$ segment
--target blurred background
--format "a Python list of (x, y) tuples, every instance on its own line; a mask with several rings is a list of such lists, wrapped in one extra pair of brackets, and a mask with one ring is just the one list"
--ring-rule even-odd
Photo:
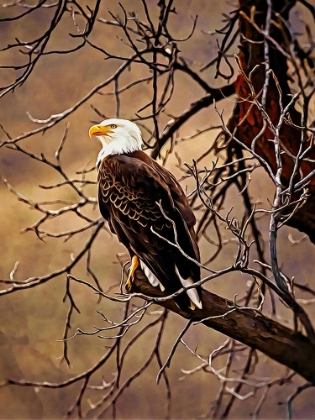
[[(61, 164), (68, 177), (74, 179), (87, 168), (93, 167), (100, 145), (88, 136), (89, 126), (102, 120), (100, 113), (107, 117), (115, 116), (117, 107), (112, 84), (92, 96), (80, 107), (46, 132), (25, 138), (20, 144), (29, 154), (3, 147), (0, 151), (1, 175), (20, 195), (20, 199), (1, 183), (0, 230), (0, 278), (19, 281), (52, 273), (62, 269), (79, 253), (91, 235), (91, 231), (84, 231), (65, 242), (63, 238), (44, 237), (41, 241), (32, 229), (23, 232), (27, 227), (34, 226), (42, 215), (26, 203), (23, 197), (34, 202), (57, 201), (48, 208), (59, 209), (58, 200), (67, 200), (69, 205), (78, 199), (71, 187), (49, 189), (39, 188), (63, 182), (61, 175), (49, 165), (32, 158), (32, 153), (55, 162), (55, 153), (67, 127), (68, 133), (61, 155)], [(64, 349), (62, 340), (70, 304), (67, 294), (67, 280), (65, 272), (36, 287), (3, 294), (1, 298), (0, 357), (0, 382), (9, 379), (43, 382), (59, 383), (82, 373), (94, 366), (106, 351), (108, 341), (97, 336), (78, 336), (68, 342), (69, 367), (61, 359)], [(1, 99), (0, 122), (5, 130), (1, 132), (1, 141), (7, 140), (5, 132), (12, 138), (40, 127), (34, 120), (45, 120), (72, 107), (95, 87), (110, 77), (122, 63), (117, 59), (105, 60), (103, 53), (87, 45), (72, 54), (49, 54), (41, 57), (26, 82)], [(171, 26), (174, 38), (184, 38), (190, 33), (195, 15), (199, 16), (193, 37), (180, 44), (180, 53), (196, 73), (217, 54), (217, 39), (221, 37), (213, 31), (222, 27), (223, 14), (236, 8), (232, 2), (197, 0), (174, 1), (177, 13), (172, 15)], [(170, 418), (188, 418), (209, 417), (220, 388), (220, 381), (216, 376), (201, 369), (193, 374), (183, 374), (182, 369), (190, 371), (201, 363), (183, 346), (179, 345), (167, 372), (172, 392)], [(40, 387), (6, 386), (0, 387), (0, 418), (63, 418), (77, 397), (82, 383), (77, 382), (64, 388), (47, 389)], [(159, 370), (157, 363), (152, 363), (147, 370), (126, 389), (116, 405), (117, 418), (151, 419), (165, 418), (167, 411), (167, 391), (163, 381), (156, 385), (156, 376)], [(9, 19), (26, 11), (24, 7), (9, 7), (1, 0), (0, 49), (17, 41), (27, 42), (43, 33), (49, 26), (54, 9), (50, 7), (39, 9), (18, 20)], [(71, 293), (80, 312), (73, 310), (69, 337), (79, 328), (89, 332), (105, 324), (97, 310), (117, 321), (121, 320), (123, 308), (113, 302), (101, 299), (90, 289), (81, 284), (70, 282)], [(313, 274), (314, 248), (299, 232), (284, 228), (281, 232), (280, 260), (286, 273), (305, 281)], [(100, 234), (90, 256), (92, 268), (104, 291), (120, 281), (121, 267), (116, 255), (125, 249), (104, 229)], [(170, 144), (164, 147), (160, 161), (180, 179), (182, 174), (176, 153), (185, 162), (190, 164), (210, 148), (219, 130), (213, 129), (202, 134), (196, 139), (174, 142), (169, 158), (165, 160)], [(160, 120), (161, 130), (172, 117), (179, 115), (205, 93), (184, 74), (178, 74), (174, 94)], [(97, 21), (89, 40), (114, 55), (130, 56), (130, 49), (122, 40), (121, 30), (114, 26)], [(260, 414), (261, 418), (284, 418), (286, 414), (285, 401), (301, 382), (296, 376), (291, 382), (273, 387)], [(227, 340), (223, 335), (199, 325), (190, 329), (185, 336), (186, 343), (205, 357)], [(135, 118), (135, 112), (150, 100), (151, 90), (147, 84), (141, 84), (120, 94), (120, 118)], [(48, 42), (48, 51), (74, 49), (81, 40), (71, 36), (76, 30), (70, 14), (66, 13)], [(127, 355), (122, 376), (127, 379), (148, 355), (156, 338), (156, 331), (152, 328)], [(182, 127), (178, 136), (184, 138), (208, 127), (221, 125), (214, 107), (199, 112)], [(213, 292), (230, 299), (246, 289), (246, 280), (227, 275), (207, 285)], [(161, 357), (164, 364), (177, 337), (187, 322), (170, 313), (161, 344)], [(261, 169), (254, 173), (249, 193), (262, 207), (272, 195), (272, 184)], [(44, 228), (52, 234), (79, 228), (87, 224), (70, 211), (61, 216), (47, 220)], [(295, 401), (294, 412), (296, 418), (311, 418), (315, 408), (314, 393), (311, 388)], [(229, 418), (250, 418), (262, 395), (258, 392), (244, 402), (236, 400)], [(276, 378), (285, 374), (285, 368), (261, 355), (254, 376)], [(98, 18), (113, 20), (110, 13), (124, 15), (117, 1), (101, 1)], [(213, 268), (223, 268), (233, 261), (237, 246), (231, 241), (225, 247)], [(25, 62), (25, 57), (15, 49), (1, 51), (1, 65), (19, 65)], [(91, 384), (98, 386), (113, 379), (115, 366), (114, 361), (97, 372)], [(148, 73), (139, 64), (122, 75), (121, 87), (140, 77), (147, 77)], [(84, 416), (102, 396), (102, 391), (90, 389), (82, 404)], [(141, 0), (121, 0), (124, 9), (146, 19)], [(214, 77), (214, 68), (210, 68), (202, 73), (202, 78), (213, 87), (223, 86), (227, 81)], [(90, 283), (93, 279), (87, 271), (86, 259), (81, 259), (72, 273)], [(13, 82), (19, 74), (18, 70), (1, 68), (1, 85), (5, 86)], [(236, 219), (241, 198), (236, 191), (228, 197), (224, 211), (228, 212), (232, 206)], [(227, 120), (233, 108), (233, 97), (217, 104)], [(202, 238), (201, 243), (202, 260), (206, 261), (216, 248)], [(153, 21), (157, 19), (159, 10), (156, 1), (146, 0)], [(293, 18), (297, 26), (308, 17), (305, 11), (296, 9)], [(99, 216), (98, 207), (92, 204), (85, 210), (88, 216), (96, 220)], [(85, 186), (85, 193), (91, 198), (96, 198), (96, 185)], [(182, 186), (189, 192), (193, 187), (192, 181), (183, 179)], [(263, 231), (268, 228), (268, 220), (263, 218), (259, 223)], [(225, 365), (226, 358), (215, 361), (217, 370)], [(86, 174), (87, 180), (96, 181), (96, 171)], [(247, 360), (241, 352), (238, 362), (241, 369)], [(210, 154), (204, 164), (209, 166), (216, 157)], [(107, 410), (102, 417), (111, 418), (114, 412)], [(285, 311), (279, 322), (292, 324), (285, 317)], [(8, 289), (10, 284), (1, 283), (2, 290)], [(230, 53), (237, 53), (237, 41)], [(143, 129), (144, 138), (148, 140), (149, 134)], [(136, 325), (130, 337), (141, 327)], [(246, 395), (246, 386), (241, 392)]]

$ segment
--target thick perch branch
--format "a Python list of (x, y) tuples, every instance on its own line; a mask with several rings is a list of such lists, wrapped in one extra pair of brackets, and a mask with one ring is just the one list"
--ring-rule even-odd
[[(310, 382), (315, 384), (315, 364), (309, 361), (313, 359), (315, 352), (315, 348), (311, 343), (307, 337), (290, 329), (252, 309), (243, 309), (235, 307), (234, 303), (206, 290), (202, 290), (202, 295), (203, 309), (190, 312), (184, 312), (180, 310), (173, 300), (168, 300), (164, 302), (159, 302), (160, 305), (185, 318), (191, 319), (195, 322), (201, 322), (206, 326), (214, 329), (224, 334), (266, 354), (269, 357), (293, 370)], [(149, 284), (138, 269), (136, 278), (133, 285), (133, 291), (138, 292), (155, 297), (165, 296), (166, 295)]]

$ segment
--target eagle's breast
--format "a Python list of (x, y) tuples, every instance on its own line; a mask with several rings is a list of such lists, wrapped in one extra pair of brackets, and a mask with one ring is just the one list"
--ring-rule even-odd
[(158, 195), (154, 197), (150, 195), (150, 185), (148, 184), (146, 188), (142, 183), (138, 182), (139, 175), (137, 171), (137, 166), (132, 167), (132, 170), (128, 170), (128, 177), (126, 174), (126, 168), (125, 164), (121, 162), (114, 156), (109, 156), (103, 160), (100, 166), (98, 178), (99, 182), (99, 195), (101, 200), (109, 209), (111, 214), (114, 209), (118, 210), (120, 214), (126, 216), (131, 220), (136, 222), (143, 227), (149, 227), (153, 225), (159, 230), (163, 224), (158, 221), (163, 218), (161, 212), (156, 203), (160, 198)]

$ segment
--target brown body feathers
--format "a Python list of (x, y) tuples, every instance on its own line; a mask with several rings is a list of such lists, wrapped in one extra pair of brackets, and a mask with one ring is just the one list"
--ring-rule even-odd
[[(183, 287), (183, 282), (188, 279), (192, 282), (200, 281), (200, 267), (191, 260), (187, 258), (184, 254), (199, 262), (200, 257), (193, 227), (195, 223), (195, 218), (182, 189), (172, 174), (162, 167), (142, 151), (135, 151), (127, 154), (106, 156), (100, 164), (98, 177), (99, 185), (99, 204), (102, 215), (108, 222), (111, 230), (128, 249), (131, 257), (135, 255), (139, 257), (169, 293), (173, 293)], [(189, 299), (186, 293), (182, 293), (175, 299), (179, 306), (187, 308), (189, 304)], [(182, 252), (174, 246), (176, 238)]]

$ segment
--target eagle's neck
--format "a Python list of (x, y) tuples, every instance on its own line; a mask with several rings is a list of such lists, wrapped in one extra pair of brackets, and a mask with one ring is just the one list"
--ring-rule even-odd
[(121, 155), (131, 153), (136, 151), (141, 150), (141, 146), (140, 142), (135, 142), (134, 138), (130, 138), (126, 137), (122, 141), (116, 140), (108, 144), (101, 140), (102, 144), (102, 148), (98, 155), (96, 163), (96, 167), (98, 168), (103, 159), (108, 156), (113, 155)]

